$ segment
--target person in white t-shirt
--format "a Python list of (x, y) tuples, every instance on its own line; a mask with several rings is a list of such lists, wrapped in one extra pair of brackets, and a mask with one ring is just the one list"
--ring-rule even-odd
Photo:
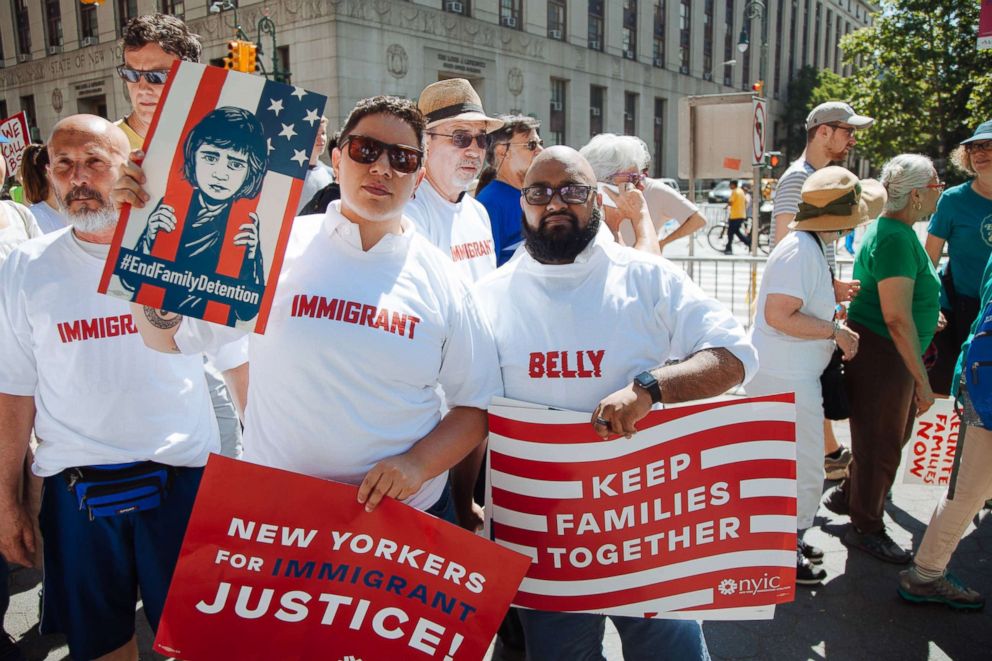
[[(360, 101), (347, 118), (332, 159), (342, 196), (324, 214), (297, 217), (292, 228), (265, 335), (251, 335), (249, 348), (250, 384), (245, 423), (244, 460), (359, 486), (356, 499), (371, 511), (387, 495), (452, 522), (454, 515), (447, 487), (447, 471), (484, 440), (488, 401), (501, 390), (493, 336), (470, 291), (449, 259), (417, 232), (402, 210), (422, 177), (423, 116), (409, 100), (380, 96)], [(147, 344), (157, 350), (187, 353), (228, 341), (243, 331), (138, 306), (139, 328)], [(132, 164), (118, 183), (116, 201), (142, 205), (148, 201), (138, 182), (144, 175)], [(442, 385), (450, 410), (442, 417), (437, 386)]]
[[(655, 404), (688, 401), (718, 395), (743, 382), (758, 369), (756, 355), (739, 323), (723, 305), (703, 293), (682, 271), (660, 257), (625, 247), (597, 234), (602, 215), (595, 175), (587, 161), (571, 148), (556, 145), (536, 157), (524, 180), (523, 197), (525, 252), (477, 284), (478, 299), (493, 324), (506, 397), (566, 409), (590, 412), (594, 431), (605, 440), (615, 433), (629, 438), (637, 432), (637, 424)], [(521, 610), (529, 659), (599, 658), (605, 615)], [(611, 617), (620, 633), (626, 659), (709, 659), (701, 628), (695, 621)], [(563, 380), (557, 370), (546, 369), (549, 353), (589, 356), (587, 373)], [(617, 321), (623, 319), (624, 332), (617, 333)]]
[(35, 218), (42, 233), (49, 233), (66, 227), (67, 222), (61, 212), (53, 191), (48, 182), (48, 150), (44, 144), (29, 144), (24, 149), (18, 175), (24, 189), (25, 203), (30, 203), (30, 210)]
[(496, 257), (490, 219), (485, 207), (466, 192), (481, 170), (487, 144), (487, 134), (501, 127), (504, 122), (487, 116), (484, 112), (478, 95), (466, 79), (448, 79), (426, 86), (420, 96), (418, 106), (425, 118), (428, 138), (426, 165), (426, 176), (417, 189), (415, 197), (407, 205), (405, 214), (414, 221), (418, 230), (454, 262), (459, 272), (472, 283), (496, 268)]
[(144, 348), (126, 302), (96, 293), (117, 220), (109, 195), (129, 150), (125, 134), (103, 118), (77, 114), (58, 122), (49, 141), (51, 185), (71, 227), (20, 244), (0, 269), (0, 480), (0, 551), (10, 560), (29, 566), (37, 544), (30, 514), (18, 493), (20, 470), (33, 428), (38, 444), (31, 471), (45, 482), (39, 523), (45, 541), (42, 633), (64, 632), (73, 658), (94, 659), (105, 657), (138, 659), (133, 627), (138, 589), (150, 624), (156, 629), (207, 454), (218, 449), (218, 434), (202, 372), (202, 356), (170, 357)]

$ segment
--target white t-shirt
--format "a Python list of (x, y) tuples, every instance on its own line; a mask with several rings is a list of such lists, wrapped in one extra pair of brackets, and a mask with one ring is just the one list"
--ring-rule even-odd
[(479, 300), (494, 327), (506, 397), (580, 411), (592, 411), (604, 397), (630, 384), (637, 374), (706, 348), (725, 347), (743, 362), (747, 379), (757, 370), (757, 358), (740, 324), (724, 306), (704, 294), (681, 270), (662, 258), (597, 238), (569, 265), (543, 265), (524, 251), (476, 286)]
[(68, 467), (152, 460), (175, 466), (203, 466), (209, 452), (219, 449), (217, 429), (204, 379), (201, 356), (172, 356), (148, 350), (138, 335), (128, 302), (96, 293), (105, 260), (92, 252), (101, 250), (104, 258), (109, 246), (82, 245), (68, 228), (19, 245), (0, 269), (0, 393), (34, 397), (36, 406), (35, 432), (39, 442), (32, 471), (41, 477), (53, 475)]
[(804, 231), (792, 231), (775, 247), (768, 259), (760, 285), (754, 324), (751, 331), (753, 344), (758, 353), (762, 373), (782, 377), (820, 375), (826, 367), (834, 350), (834, 341), (827, 339), (803, 339), (787, 335), (769, 326), (765, 318), (764, 312), (768, 294), (782, 294), (803, 300), (801, 313), (827, 321), (833, 320), (835, 301), (831, 275), (824, 255), (815, 237)]
[(63, 214), (49, 206), (46, 202), (43, 201), (30, 206), (30, 210), (37, 221), (42, 233), (50, 233), (66, 227), (68, 224)]
[(475, 282), (496, 269), (496, 259), (490, 219), (484, 206), (474, 198), (465, 193), (457, 203), (452, 203), (441, 196), (426, 178), (417, 189), (415, 198), (408, 202), (404, 211), (405, 215), (413, 220), (418, 230), (434, 245), (451, 258), (457, 268), (469, 282)]
[[(245, 425), (243, 458), (252, 462), (357, 485), (379, 460), (404, 453), (436, 427), (441, 417), (437, 384), (442, 385), (450, 405), (486, 409), (492, 397), (501, 393), (494, 339), (470, 291), (447, 257), (421, 237), (406, 219), (402, 235), (388, 234), (368, 252), (362, 251), (358, 228), (340, 214), (340, 201), (330, 204), (326, 214), (298, 217), (294, 222), (265, 335), (251, 335), (249, 350), (250, 383)], [(236, 336), (238, 330), (185, 318), (174, 340), (183, 352), (199, 351)], [(422, 509), (430, 508), (440, 496), (447, 474), (430, 479), (406, 504)]]
[[(673, 219), (681, 223), (698, 211), (698, 207), (686, 198), (683, 194), (657, 179), (645, 178), (643, 193), (654, 228), (661, 238), (662, 229), (666, 222)], [(626, 245), (631, 246), (636, 242), (632, 224), (629, 220), (624, 220), (620, 226), (620, 233)]]
[(42, 232), (31, 212), (24, 206), (18, 205), (20, 212), (25, 212), (23, 217), (15, 207), (16, 202), (8, 201), (0, 201), (0, 214), (3, 214), (3, 219), (0, 219), (0, 263), (14, 250), (17, 245), (31, 238), (41, 236)]

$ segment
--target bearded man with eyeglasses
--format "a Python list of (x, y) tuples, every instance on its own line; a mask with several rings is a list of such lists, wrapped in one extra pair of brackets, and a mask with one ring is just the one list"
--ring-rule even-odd
[(425, 237), (453, 260), (458, 269), (471, 283), (496, 269), (495, 247), (488, 213), (483, 205), (466, 193), (481, 171), (489, 134), (503, 126), (503, 121), (485, 115), (479, 96), (466, 79), (448, 79), (428, 85), (421, 94), (417, 105), (427, 121), (427, 138), (426, 176), (416, 191), (415, 198), (406, 205), (405, 213)]
[(201, 46), (198, 35), (191, 33), (183, 21), (172, 16), (160, 14), (136, 16), (125, 26), (121, 41), (123, 64), (117, 67), (118, 74), (124, 82), (132, 108), (131, 113), (116, 123), (126, 134), (132, 150), (141, 148), (162, 94), (170, 67), (177, 60), (196, 62), (200, 60)]
[[(605, 441), (637, 434), (637, 424), (655, 404), (681, 402), (716, 396), (744, 381), (757, 370), (757, 357), (740, 324), (725, 307), (702, 292), (683, 271), (659, 256), (619, 245), (598, 229), (603, 214), (593, 169), (583, 156), (567, 146), (553, 146), (538, 155), (527, 172), (521, 197), (525, 251), (476, 285), (477, 298), (494, 329), (506, 397), (563, 409), (589, 412), (594, 432)], [(521, 610), (527, 658), (549, 660), (597, 658), (601, 649), (606, 615)], [(610, 616), (621, 637), (625, 659), (709, 659), (700, 624), (692, 621)], [(600, 359), (595, 368), (565, 380), (547, 356), (593, 350)]]

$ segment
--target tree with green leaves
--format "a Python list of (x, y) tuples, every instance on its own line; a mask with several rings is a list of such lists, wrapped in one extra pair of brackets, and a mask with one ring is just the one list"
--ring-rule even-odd
[[(849, 95), (848, 99), (859, 113), (875, 117), (876, 123), (858, 136), (858, 152), (878, 165), (901, 152), (917, 152), (941, 160), (980, 123), (992, 118), (992, 51), (979, 51), (976, 47), (979, 6), (978, 0), (881, 0), (881, 12), (875, 15), (873, 24), (846, 35), (841, 41), (845, 64), (853, 65), (853, 75), (844, 82)], [(820, 89), (838, 83), (830, 76), (821, 78), (810, 99), (829, 96), (837, 90)]]

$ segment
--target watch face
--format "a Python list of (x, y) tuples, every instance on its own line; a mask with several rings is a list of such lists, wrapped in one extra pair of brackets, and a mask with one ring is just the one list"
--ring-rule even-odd
[(646, 372), (637, 375), (636, 380), (639, 385), (647, 389), (653, 387), (657, 384), (657, 380), (653, 376)]

